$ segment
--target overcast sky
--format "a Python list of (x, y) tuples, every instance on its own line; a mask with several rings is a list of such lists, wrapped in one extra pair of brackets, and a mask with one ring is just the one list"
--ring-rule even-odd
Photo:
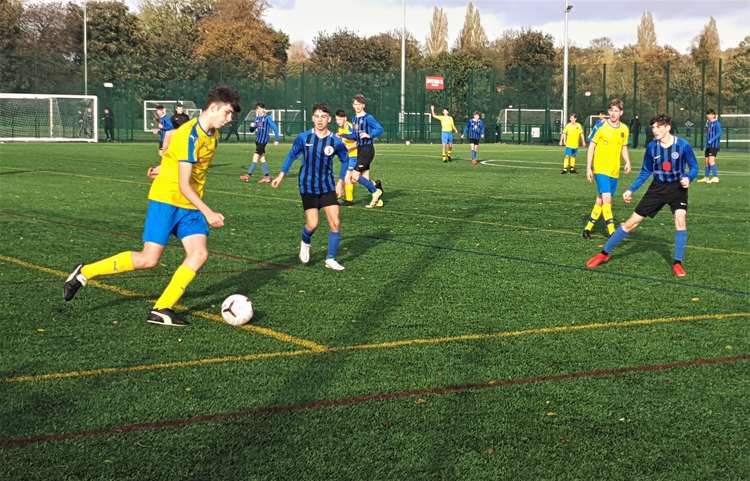
[[(638, 22), (642, 13), (648, 9), (654, 16), (658, 43), (671, 45), (681, 52), (687, 52), (694, 37), (698, 35), (711, 16), (716, 19), (723, 49), (735, 46), (750, 32), (750, 0), (622, 0), (618, 2), (603, 2), (599, 0), (569, 0), (574, 7), (569, 17), (570, 40), (577, 46), (587, 46), (591, 39), (605, 36), (610, 37), (617, 47), (635, 43)], [(318, 31), (332, 32), (340, 28), (346, 28), (367, 35), (400, 28), (402, 16), (402, 2), (398, 0), (271, 0), (272, 7), (267, 14), (267, 20), (275, 27), (289, 34), (292, 41), (302, 40), (310, 44)], [(488, 38), (493, 39), (509, 28), (531, 27), (552, 34), (558, 45), (562, 45), (564, 0), (475, 0), (474, 4), (478, 9)], [(463, 24), (467, 0), (407, 0), (407, 29), (422, 43), (428, 34), (433, 6), (439, 6), (447, 12), (449, 25), (449, 44), (452, 46)]]

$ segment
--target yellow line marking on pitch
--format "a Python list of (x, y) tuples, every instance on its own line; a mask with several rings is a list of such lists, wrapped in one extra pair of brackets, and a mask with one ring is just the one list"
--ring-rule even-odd
[[(300, 338), (268, 328), (252, 325), (254, 324), (247, 324), (240, 327), (243, 329), (261, 335), (273, 338), (283, 342), (297, 345), (305, 347), (315, 352), (323, 352), (329, 349), (325, 346), (309, 340)], [(26, 262), (17, 258), (0, 255), (0, 261), (16, 264), (22, 267), (43, 272), (60, 277), (65, 278), (70, 274), (61, 271), (38, 265)], [(120, 295), (125, 297), (136, 298), (147, 298), (148, 296), (138, 292), (104, 283), (100, 281), (92, 280), (88, 284)], [(191, 315), (224, 324), (222, 317), (205, 311), (194, 311), (182, 305), (179, 304), (174, 306), (174, 310), (191, 314)]]
[(750, 317), (750, 312), (738, 312), (734, 313), (725, 313), (623, 321), (611, 323), (595, 323), (537, 328), (522, 330), (432, 338), (412, 339), (339, 347), (331, 347), (323, 351), (313, 350), (283, 351), (211, 358), (155, 364), (148, 364), (125, 367), (100, 368), (89, 370), (52, 373), (37, 375), (28, 375), (0, 378), (0, 382), (9, 383), (32, 382), (87, 377), (111, 374), (117, 374), (165, 369), (184, 368), (235, 362), (247, 362), (280, 358), (313, 355), (358, 352), (362, 351), (399, 348), (426, 345), (435, 345), (467, 341), (475, 341), (524, 336), (566, 333), (588, 330), (602, 330), (612, 328), (628, 328), (642, 326), (711, 320), (717, 320)]
[[(510, 224), (487, 221), (472, 220), (419, 213), (404, 212), (391, 209), (377, 209), (381, 213), (433, 219), (493, 226), (497, 227), (558, 234), (572, 236), (579, 236), (581, 232), (574, 232), (566, 230), (550, 229), (524, 225)], [(255, 194), (240, 194), (236, 192), (217, 190), (212, 189), (210, 192), (235, 197), (261, 199), (268, 202), (275, 201), (298, 203), (299, 200), (282, 197), (272, 197)], [(63, 172), (41, 170), (34, 173), (45, 173), (57, 175), (78, 177), (142, 185), (151, 185), (146, 182), (128, 180), (102, 176), (92, 176)], [(750, 255), (750, 252), (693, 245), (688, 244), (687, 247), (691, 249), (720, 253), (743, 255)], [(657, 241), (651, 241), (643, 239), (631, 239), (627, 242), (636, 242), (655, 245), (663, 243)]]

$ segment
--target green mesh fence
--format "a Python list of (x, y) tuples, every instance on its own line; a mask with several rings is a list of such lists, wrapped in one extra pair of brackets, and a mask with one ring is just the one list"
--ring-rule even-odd
[[(247, 116), (257, 102), (263, 102), (279, 122), (286, 141), (310, 126), (310, 107), (317, 102), (327, 102), (332, 109), (342, 108), (351, 114), (351, 97), (360, 92), (369, 98), (367, 109), (379, 119), (386, 130), (381, 142), (439, 142), (440, 126), (428, 116), (431, 103), (438, 109), (449, 108), (460, 130), (475, 109), (481, 111), (486, 123), (486, 142), (535, 143), (555, 143), (560, 138), (563, 72), (558, 65), (529, 68), (476, 69), (462, 72), (411, 69), (407, 71), (404, 114), (400, 113), (400, 72), (359, 73), (355, 72), (314, 73), (309, 68), (282, 78), (267, 78), (261, 71), (258, 80), (234, 79), (155, 81), (135, 84), (115, 81), (113, 88), (105, 88), (100, 80), (90, 78), (89, 93), (99, 96), (99, 110), (109, 106), (114, 114), (115, 137), (121, 141), (153, 141), (156, 137), (143, 129), (143, 103), (147, 100), (190, 100), (201, 106), (205, 93), (217, 84), (229, 84), (242, 93), (244, 111), (240, 121), (229, 127), (237, 131), (228, 141), (250, 141)], [(625, 103), (625, 122), (639, 114), (642, 138), (648, 137), (648, 120), (657, 113), (666, 112), (673, 116), (678, 134), (687, 137), (697, 148), (703, 145), (705, 111), (710, 107), (727, 116), (722, 148), (750, 149), (750, 128), (745, 114), (750, 114), (750, 98), (745, 85), (750, 75), (746, 65), (727, 65), (722, 61), (696, 64), (688, 59), (680, 59), (674, 62), (661, 64), (621, 63), (571, 66), (569, 72), (569, 112), (576, 112), (581, 123), (588, 130), (587, 118), (606, 106), (610, 98), (619, 96)], [(82, 94), (82, 81), (67, 85), (44, 85), (38, 78), (29, 90), (43, 93)], [(425, 90), (426, 75), (444, 76), (444, 91)]]

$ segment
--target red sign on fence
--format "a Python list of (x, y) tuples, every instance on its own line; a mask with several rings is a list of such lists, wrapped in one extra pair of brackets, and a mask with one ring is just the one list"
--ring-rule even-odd
[(426, 76), (425, 81), (425, 88), (428, 90), (444, 90), (444, 78), (440, 76)]

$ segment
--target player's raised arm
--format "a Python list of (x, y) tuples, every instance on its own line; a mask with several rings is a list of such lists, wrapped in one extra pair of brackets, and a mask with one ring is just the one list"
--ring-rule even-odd
[(435, 110), (434, 104), (430, 106), (431, 110), (431, 116), (434, 118), (439, 120), (441, 116), (436, 115)]

